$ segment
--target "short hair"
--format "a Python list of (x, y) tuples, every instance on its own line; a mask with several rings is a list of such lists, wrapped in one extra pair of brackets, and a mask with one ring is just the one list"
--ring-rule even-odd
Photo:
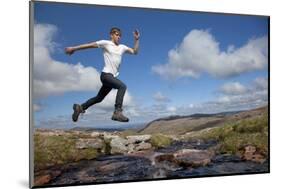
[(113, 33), (118, 32), (121, 36), (121, 29), (117, 28), (118, 27), (113, 27), (112, 29), (111, 27), (110, 34), (115, 34)]

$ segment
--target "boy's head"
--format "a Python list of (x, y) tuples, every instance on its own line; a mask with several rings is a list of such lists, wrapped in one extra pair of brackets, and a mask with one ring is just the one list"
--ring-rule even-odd
[(111, 27), (110, 33), (111, 39), (114, 43), (118, 45), (119, 43), (119, 41), (121, 37), (121, 30), (119, 28), (115, 27), (113, 27), (112, 29)]

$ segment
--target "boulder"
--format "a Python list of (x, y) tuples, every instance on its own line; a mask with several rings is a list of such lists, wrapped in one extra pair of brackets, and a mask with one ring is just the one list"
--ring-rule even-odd
[(129, 143), (137, 143), (146, 142), (150, 140), (151, 139), (151, 135), (138, 135), (134, 136), (129, 136), (125, 137), (127, 138)]
[(49, 175), (46, 175), (35, 177), (34, 184), (35, 186), (39, 186), (49, 183), (52, 178), (51, 179), (51, 175), (47, 174)]
[(128, 142), (127, 140), (117, 136), (113, 138), (110, 143), (111, 149), (111, 154), (124, 154), (128, 152), (129, 151), (128, 146)]
[(152, 148), (152, 145), (144, 141), (149, 141), (151, 137), (150, 135), (142, 135), (140, 136), (128, 136), (127, 139), (122, 138), (118, 136), (115, 136), (111, 138), (110, 144), (111, 150), (111, 154), (122, 154), (133, 153), (136, 151), (147, 150)]
[(58, 170), (54, 171), (42, 171), (39, 175), (35, 176), (34, 181), (34, 185), (37, 186), (41, 186), (47, 184), (53, 179), (60, 175), (61, 175), (62, 172)]
[(156, 157), (154, 158), (156, 163), (165, 161), (172, 162), (174, 161), (174, 156), (175, 155), (171, 154), (167, 153), (169, 154), (160, 154), (156, 156), (154, 156)]
[(162, 154), (159, 155), (155, 157), (155, 161), (157, 162), (161, 162), (166, 161), (171, 162), (180, 166), (189, 167), (194, 167), (205, 166), (210, 163), (213, 156), (213, 153), (210, 152), (206, 150), (187, 149), (183, 149), (174, 153)]
[(128, 153), (134, 153), (135, 151), (135, 145), (133, 144), (128, 144)]
[(259, 163), (263, 163), (267, 160), (266, 159), (262, 154), (258, 153), (258, 152), (255, 146), (246, 146), (244, 149), (244, 154), (242, 155), (242, 159), (249, 161), (251, 161)]
[(247, 155), (254, 154), (256, 151), (256, 147), (254, 146), (246, 146), (245, 149), (245, 154), (249, 154)]
[(119, 136), (109, 133), (103, 133), (103, 137), (105, 141), (111, 141), (112, 139), (121, 138)]
[(78, 139), (78, 141), (76, 143), (76, 148), (79, 149), (84, 149), (88, 148), (101, 149), (103, 148), (104, 144), (103, 140), (102, 140), (98, 138), (93, 138), (95, 139)]
[(173, 161), (178, 164), (183, 166), (194, 167), (205, 166), (210, 163), (212, 158), (215, 155), (209, 151), (205, 150), (188, 149), (184, 149), (178, 151), (173, 154), (174, 158)]
[(137, 144), (135, 148), (136, 151), (147, 150), (151, 149), (152, 147), (152, 145), (150, 143), (142, 142), (138, 144)]

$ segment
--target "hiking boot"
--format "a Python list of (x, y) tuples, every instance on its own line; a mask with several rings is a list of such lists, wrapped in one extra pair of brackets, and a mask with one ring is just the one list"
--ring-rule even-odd
[(115, 110), (112, 116), (112, 120), (117, 121), (124, 122), (128, 122), (129, 120), (127, 117), (122, 114), (122, 110)]
[(85, 110), (83, 110), (82, 106), (78, 104), (74, 104), (73, 107), (74, 113), (73, 111), (72, 118), (73, 122), (76, 122), (77, 121), (80, 114), (81, 113), (85, 113)]

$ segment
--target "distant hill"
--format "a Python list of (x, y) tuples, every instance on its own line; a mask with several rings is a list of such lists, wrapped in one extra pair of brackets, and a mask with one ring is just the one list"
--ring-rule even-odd
[(178, 116), (180, 115), (173, 116), (157, 119), (147, 124), (145, 127), (138, 131), (139, 133), (146, 134), (160, 133), (165, 134), (176, 135), (180, 135), (186, 133), (186, 132), (197, 131), (207, 128), (216, 127), (223, 125), (224, 123), (231, 122), (248, 118), (255, 118), (263, 114), (268, 111), (268, 105), (263, 107), (251, 110), (243, 111), (228, 112), (224, 112), (213, 114), (195, 114), (187, 116)]
[(71, 129), (68, 130), (73, 131), (79, 131), (88, 132), (103, 131), (109, 132), (120, 131), (125, 130), (121, 128), (101, 128), (85, 127), (75, 127)]
[(125, 124), (116, 126), (112, 126), (108, 125), (110, 126), (96, 127), (75, 127), (68, 130), (77, 131), (91, 132), (98, 131), (102, 131), (111, 132), (118, 131), (122, 131), (130, 129), (133, 129), (138, 130), (139, 128), (143, 128), (145, 124), (143, 123), (137, 123), (131, 124), (132, 123), (128, 124)]

